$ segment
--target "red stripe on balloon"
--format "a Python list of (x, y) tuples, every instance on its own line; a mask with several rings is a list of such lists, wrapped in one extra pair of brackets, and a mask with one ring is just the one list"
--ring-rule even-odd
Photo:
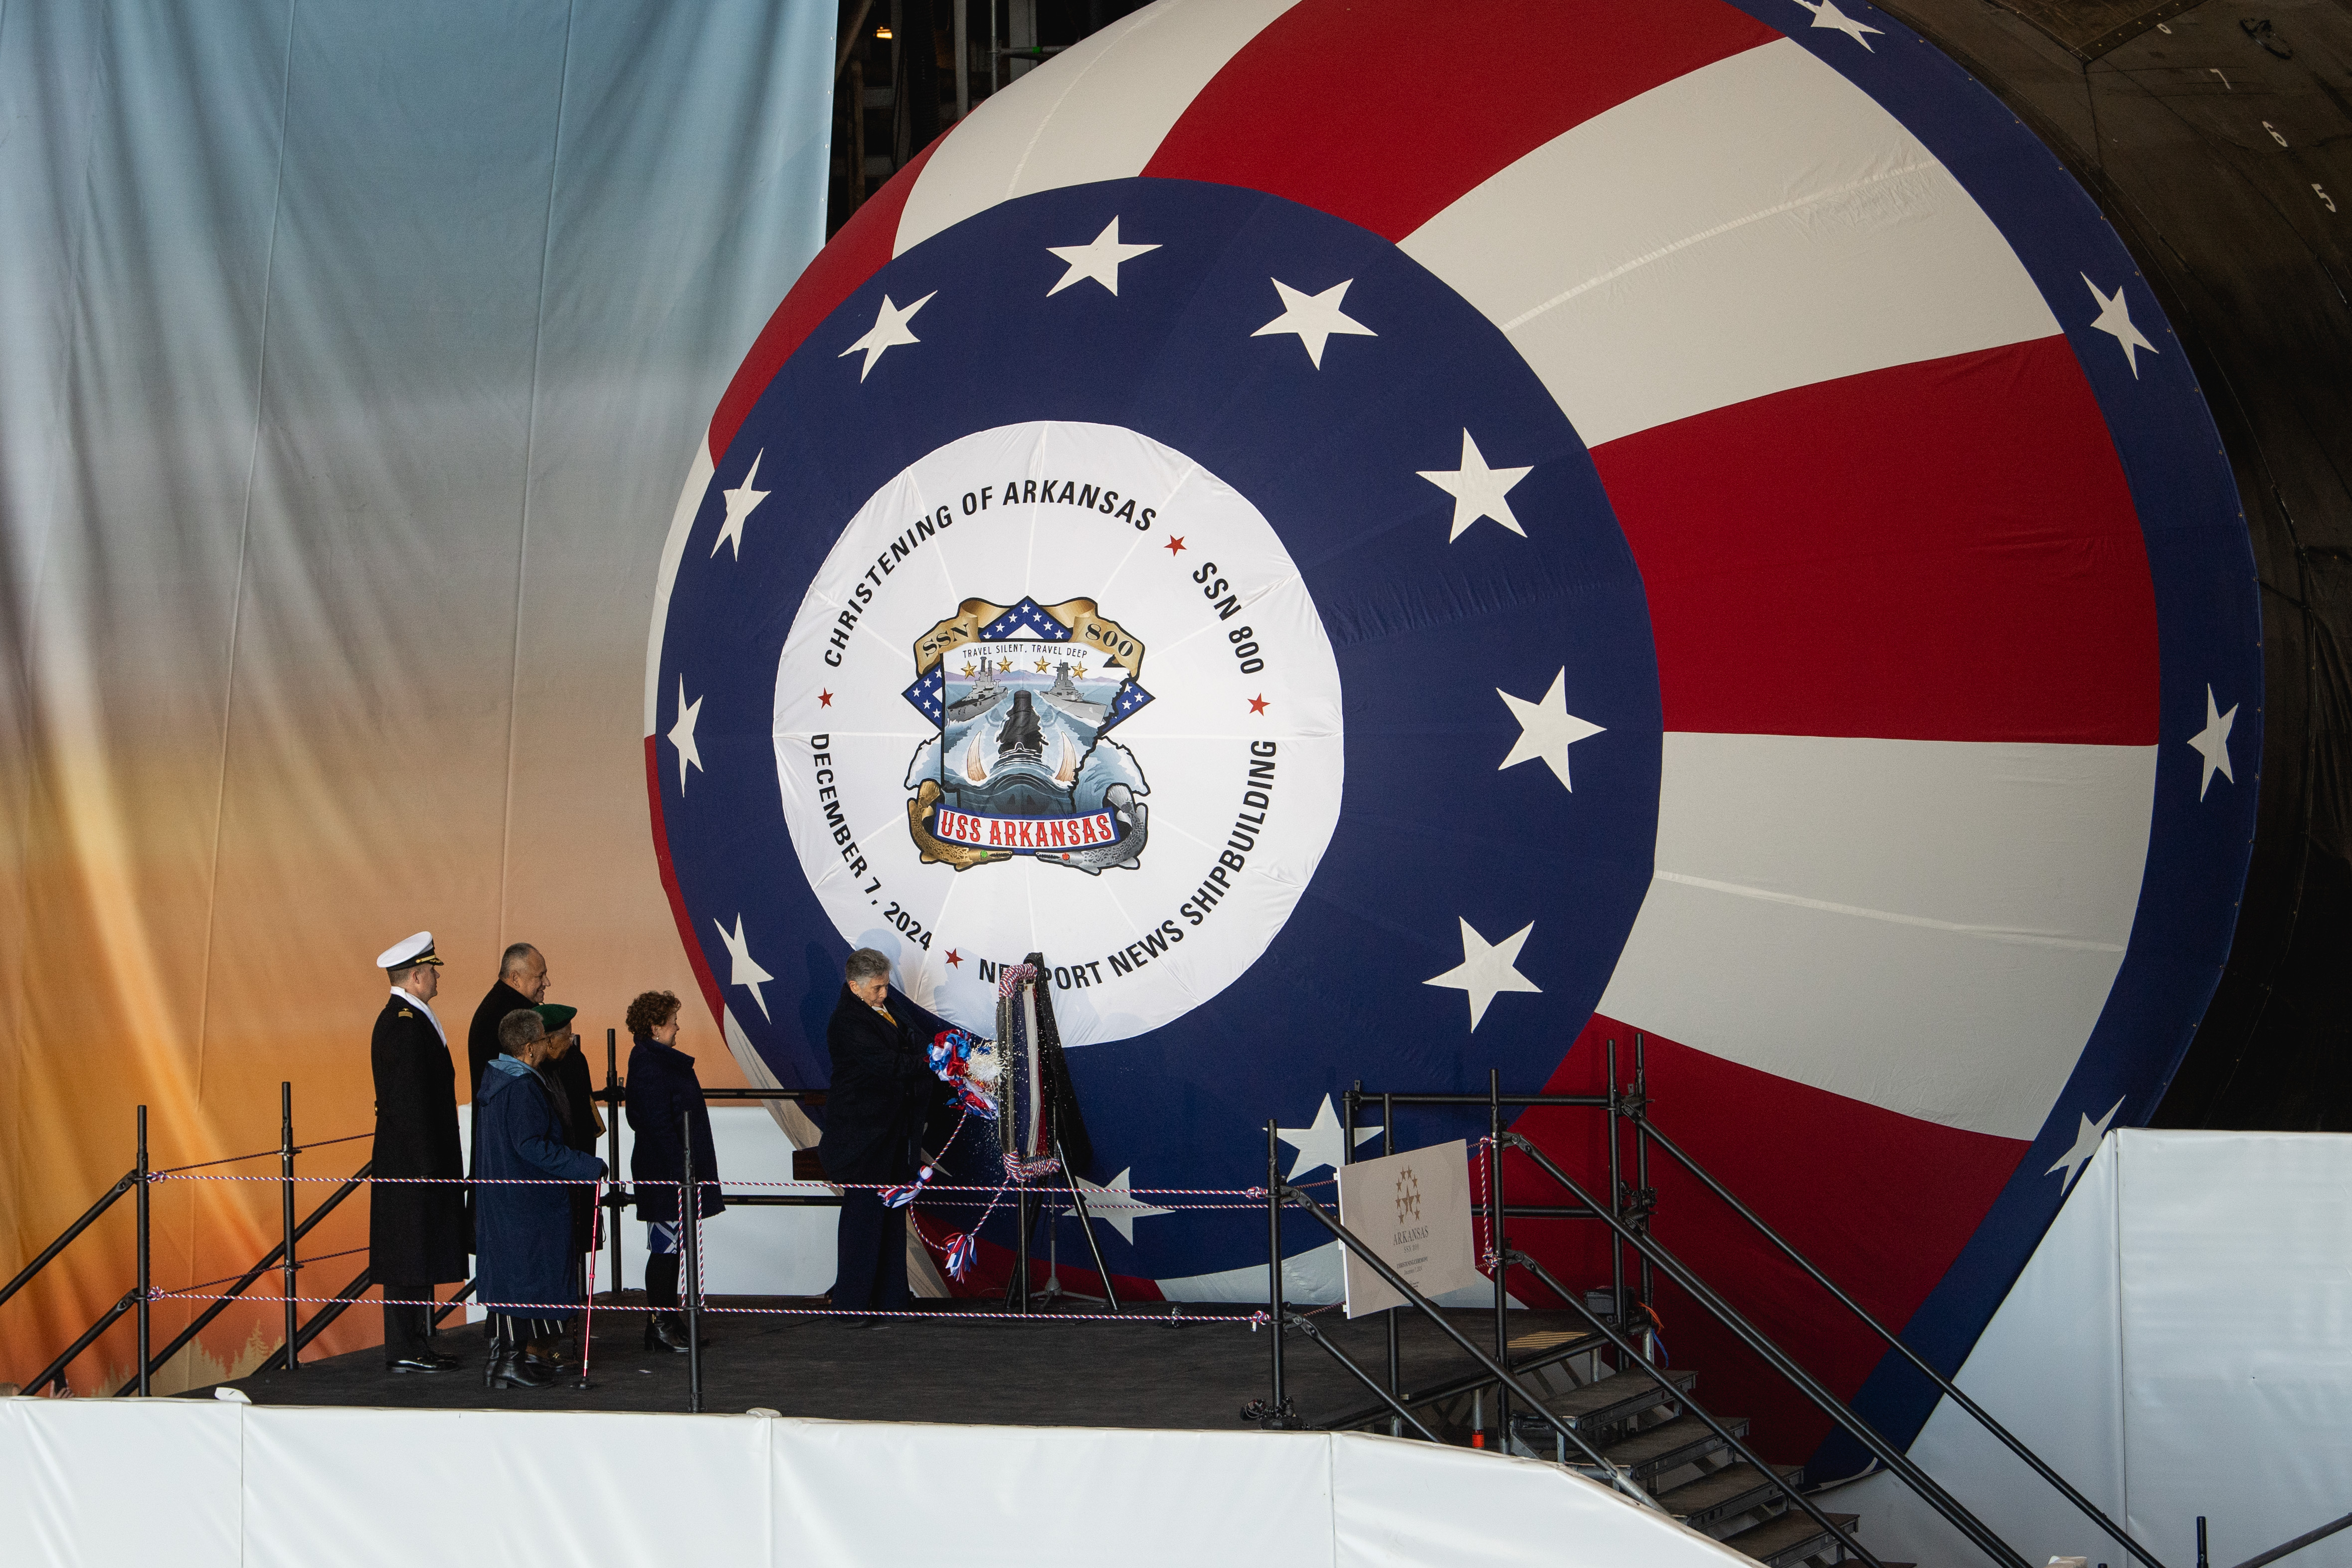
[[(1753, 1069), (1651, 1035), (1646, 1038), (1647, 1090), (1656, 1126), (1882, 1322), (1899, 1331), (1951, 1267), (2031, 1145), (1925, 1122)], [(1879, 1362), (1885, 1344), (1663, 1152), (1652, 1152), (1648, 1175), (1658, 1198), (1654, 1228), (1663, 1243), (1841, 1396), (1851, 1397)], [(1701, 1368), (1709, 1407), (1751, 1416), (1755, 1443), (1768, 1457), (1800, 1459), (1829, 1434), (1830, 1421), (1694, 1301), (1661, 1278), (1656, 1304), (1674, 1365)], [(1512, 1220), (1509, 1238), (1573, 1291), (1605, 1287), (1612, 1280), (1608, 1231), (1595, 1222)], [(1606, 1120), (1596, 1110), (1528, 1110), (1514, 1127), (1597, 1196), (1607, 1193)], [(1616, 1040), (1621, 1083), (1632, 1081), (1633, 1026), (1595, 1015), (1545, 1087), (1545, 1093), (1601, 1094), (1607, 1040)], [(1506, 1197), (1511, 1204), (1550, 1204), (1565, 1195), (1529, 1161), (1516, 1155), (1504, 1162)], [(1535, 1307), (1552, 1300), (1529, 1276), (1513, 1275), (1513, 1292)], [(1628, 1278), (1638, 1284), (1639, 1257), (1627, 1253)], [(1629, 1138), (1625, 1180), (1633, 1181)]]
[(2127, 484), (2095, 399), (2063, 336), (1830, 381), (1726, 407), (1607, 443), (1591, 455), (1644, 576), (1656, 645), (1665, 727), (1672, 730), (1955, 740), (2151, 745), (2158, 739), (2158, 639), (2150, 570)]
[(863, 204), (809, 264), (775, 309), (722, 396), (709, 430), (709, 453), (715, 465), (721, 462), (731, 440), (781, 367), (821, 321), (892, 258), (900, 215), (926, 162), (945, 139), (944, 134), (928, 145)]
[(1213, 78), (1166, 136), (1142, 173), (1255, 187), (1340, 216), (1395, 241), (1528, 152), (1608, 109), (1693, 70), (1783, 36), (1719, 0), (1664, 0), (1634, 7), (1608, 0), (1516, 0), (1471, 5), (1430, 5), (1426, 0), (1302, 0), (1259, 33)]
[(668, 845), (662, 806), (659, 778), (658, 735), (645, 737), (650, 823), (660, 878), (694, 976), (714, 1020), (723, 1028), (724, 1006), (722, 993), (707, 960), (680, 887)]

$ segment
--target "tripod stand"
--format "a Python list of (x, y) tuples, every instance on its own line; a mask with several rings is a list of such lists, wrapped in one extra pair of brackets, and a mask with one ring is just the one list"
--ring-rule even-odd
[[(1058, 1215), (1048, 1220), (1049, 1270), (1047, 1282), (1033, 1295), (1029, 1286), (1030, 1247), (1037, 1213), (1048, 1207), (1038, 1202), (1044, 1192), (1024, 1181), (1017, 1192), (1019, 1235), (1015, 1272), (1008, 1286), (1005, 1301), (1016, 1311), (1025, 1312), (1066, 1296), (1081, 1301), (1093, 1301), (1064, 1290), (1058, 1277)], [(1056, 1120), (1053, 1129), (1053, 1144), (1062, 1176), (1103, 1287), (1103, 1301), (1110, 1312), (1119, 1310), (1115, 1287), (1095, 1235), (1082, 1185), (1071, 1167)]]

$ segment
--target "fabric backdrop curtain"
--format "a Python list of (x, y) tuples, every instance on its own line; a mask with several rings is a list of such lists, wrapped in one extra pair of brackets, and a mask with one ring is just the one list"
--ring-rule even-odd
[[(369, 961), (388, 942), (429, 926), (447, 960), (443, 1019), (458, 1034), (510, 939), (539, 943), (601, 1066), (602, 1032), (637, 989), (691, 990), (646, 832), (640, 727), (646, 639), (657, 557), (681, 478), (730, 371), (822, 237), (835, 10), (832, 0), (208, 0), (203, 5), (0, 0), (0, 1277), (11, 1273), (131, 1163), (132, 1106), (150, 1104), (155, 1162), (170, 1166), (274, 1145), (282, 1079), (306, 1139), (365, 1131), (372, 1109), (366, 1042), (383, 982)], [(0, 1379), (27, 1377), (131, 1283), (129, 1202), (0, 1313)], [(236, 1271), (275, 1235), (276, 1189), (186, 1182), (158, 1190), (155, 1279), (169, 1286)], [(163, 1385), (186, 1385), (275, 1345), (277, 1310), (236, 1308)], [(78, 1388), (119, 1383), (132, 1358), (120, 1331), (77, 1364)], [(362, 1203), (308, 1243), (315, 1254), (360, 1244)], [(366, 1156), (364, 1142), (310, 1155), (304, 1174), (346, 1174)], [(363, 1261), (352, 1257), (308, 1272), (304, 1294), (329, 1295)], [(350, 1344), (373, 1334), (372, 1311), (339, 1326)]]

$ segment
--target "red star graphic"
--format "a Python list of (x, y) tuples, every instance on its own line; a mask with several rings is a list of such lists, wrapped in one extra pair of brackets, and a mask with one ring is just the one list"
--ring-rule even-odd
[(820, 696), (821, 706), (829, 708), (833, 696), (829, 690), (821, 690)]
[(1263, 715), (1269, 703), (1261, 695), (1249, 699), (1250, 709), (1253, 715)]
[(962, 960), (957, 950), (950, 949), (946, 955), (947, 961), (953, 967), (960, 967)]
[(1183, 538), (1180, 537), (1171, 537), (1166, 542), (1165, 548), (1169, 549), (1172, 555), (1182, 552), (1186, 548)]

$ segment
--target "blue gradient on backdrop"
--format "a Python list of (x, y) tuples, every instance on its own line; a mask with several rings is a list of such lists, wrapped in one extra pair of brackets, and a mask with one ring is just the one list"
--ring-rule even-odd
[[(435, 929), (460, 1021), (509, 939), (546, 945), (561, 998), (614, 1024), (635, 989), (693, 989), (646, 832), (642, 740), (645, 634), (666, 528), (712, 409), (767, 317), (823, 240), (835, 22), (834, 0), (209, 0), (184, 5), (0, 0), (0, 1233), (51, 1235), (121, 1170), (132, 1104), (152, 1105), (157, 1148), (181, 1159), (236, 1153), (274, 1140), (278, 1081), (291, 1079), (306, 1139), (365, 1131), (371, 1111), (366, 1029), (383, 995), (368, 958), (407, 931)], [(121, 1292), (129, 1248), (93, 1233), (0, 1321), (0, 1375), (26, 1375)], [(199, 1279), (244, 1262), (257, 1220), (233, 1194), (210, 1190), (158, 1211)], [(205, 1345), (233, 1359), (251, 1325), (232, 1313)], [(694, 1047), (723, 1082), (706, 1020)], [(75, 1368), (101, 1377), (110, 1340)]]

